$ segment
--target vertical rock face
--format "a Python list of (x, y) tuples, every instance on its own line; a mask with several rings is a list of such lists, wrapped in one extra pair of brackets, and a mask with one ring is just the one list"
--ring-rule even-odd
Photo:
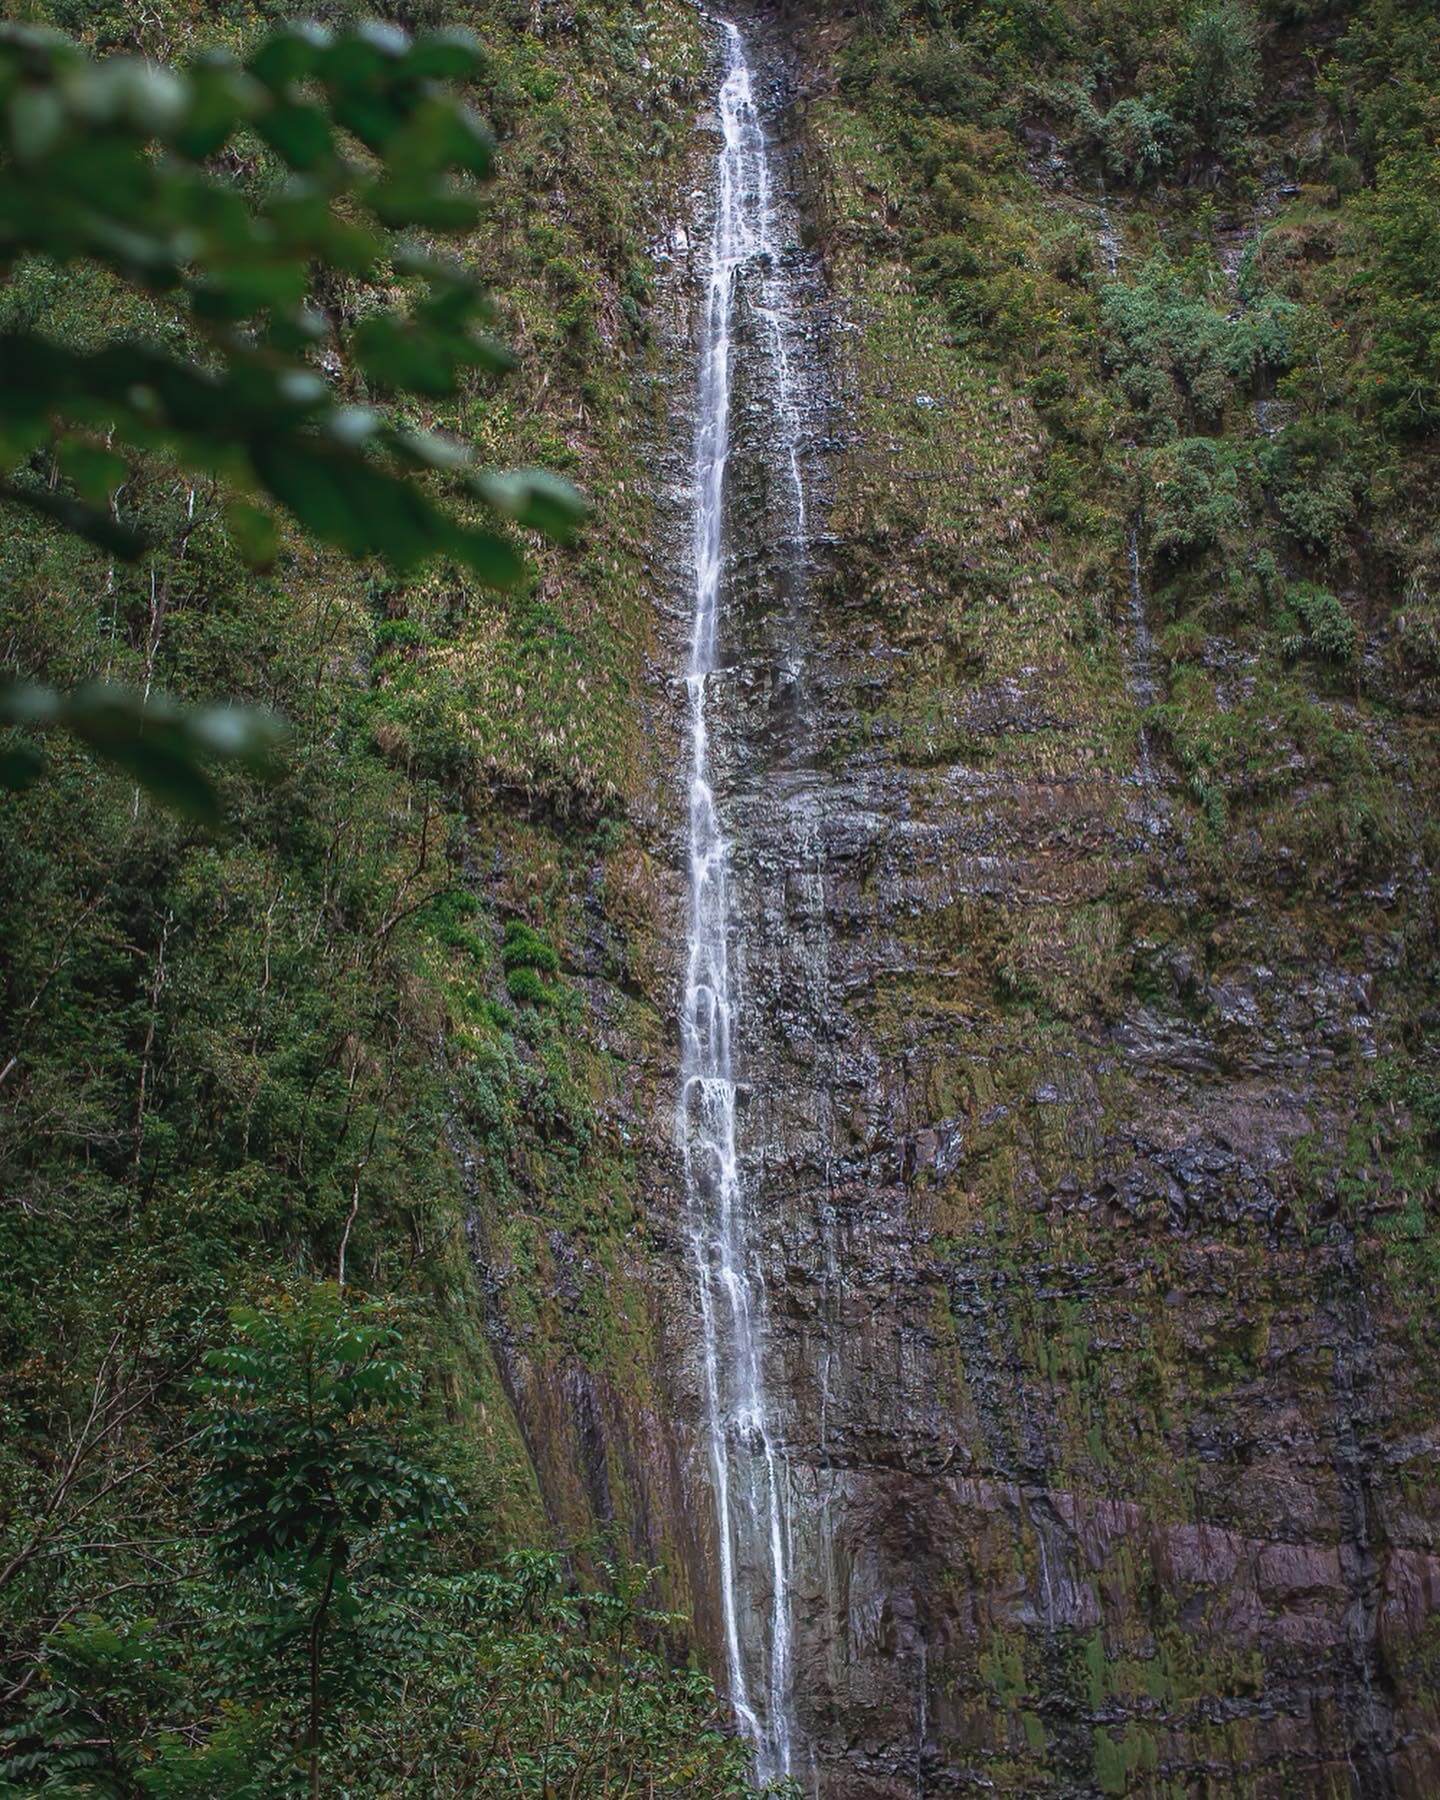
[[(1344, 1132), (1356, 1071), (1380, 1032), (1374, 975), (1298, 957), (1291, 921), (1260, 922), (1249, 958), (1211, 974), (1184, 943), (1190, 897), (1145, 726), (1101, 760), (1072, 753), (1085, 724), (1062, 662), (939, 669), (879, 586), (936, 580), (922, 541), (943, 526), (938, 505), (899, 532), (876, 523), (881, 485), (964, 482), (987, 437), (1015, 450), (969, 507), (993, 515), (1022, 505), (1027, 444), (1018, 407), (952, 385), (917, 345), (874, 344), (883, 305), (841, 256), (827, 273), (794, 249), (781, 260), (788, 299), (807, 319), (796, 375), (806, 402), (806, 469), (826, 531), (797, 554), (789, 539), (763, 293), (740, 283), (724, 617), (727, 705), (716, 727), (716, 783), (733, 843), (742, 1158), (766, 1306), (766, 1374), (788, 1475), (795, 1716), (818, 1791), (839, 1796), (943, 1793), (992, 1782), (1011, 1791), (1114, 1791), (1213, 1782), (1261, 1791), (1424, 1791), (1433, 1771), (1427, 1687), (1403, 1671), (1430, 1633), (1432, 1430), (1412, 1434), (1387, 1404), (1409, 1331), (1342, 1229), (1304, 1235), (1294, 1226), (1296, 1144)], [(1115, 1009), (998, 1018), (981, 972), (998, 924), (1040, 958), (1052, 933), (1080, 972), (1073, 925), (1108, 903), (1179, 920), (1163, 990)], [(1156, 699), (1139, 552), (1131, 532), (1114, 575), (1119, 658), (1132, 672), (1116, 712)], [(780, 186), (802, 192), (816, 156), (787, 107), (785, 45), (757, 36)], [(923, 752), (896, 722), (924, 695), (994, 753)], [(931, 425), (926, 438), (885, 434), (895, 391)]]
[[(854, 175), (857, 145), (826, 100), (825, 22), (742, 20), (773, 193), (770, 225), (729, 270), (727, 441), (713, 639), (697, 646), (688, 602), (670, 619), (654, 724), (674, 737), (676, 782), (653, 853), (672, 873), (658, 900), (682, 1041), (638, 1055), (631, 1092), (649, 1234), (629, 1263), (649, 1313), (644, 1382), (592, 1367), (517, 1402), (562, 1523), (615, 1515), (645, 1552), (663, 1558), (769, 1775), (788, 1768), (832, 1800), (963, 1793), (1429, 1794), (1440, 1784), (1434, 1659), (1440, 1639), (1434, 1342), (1423, 1293), (1397, 1272), (1383, 1220), (1409, 1203), (1387, 1180), (1369, 1073), (1414, 1026), (1413, 943), (1427, 932), (1428, 882), (1419, 856), (1398, 852), (1361, 909), (1324, 887), (1296, 893), (1238, 832), (1218, 884), (1186, 826), (1191, 793), (1140, 715), (1163, 690), (1134, 505), (1116, 507), (1108, 552), (1079, 576), (1034, 504), (1040, 433), (1027, 399), (958, 353), (887, 262), (885, 204)], [(695, 253), (684, 294), (691, 369), (715, 355), (714, 292)], [(689, 541), (691, 417), (672, 432), (674, 540)], [(709, 1111), (674, 1130), (676, 1081), (710, 1083)], [(724, 903), (685, 870), (724, 846)], [(691, 245), (706, 244), (717, 193), (701, 174)], [(721, 149), (711, 119), (698, 170)], [(736, 68), (722, 35), (716, 82)]]

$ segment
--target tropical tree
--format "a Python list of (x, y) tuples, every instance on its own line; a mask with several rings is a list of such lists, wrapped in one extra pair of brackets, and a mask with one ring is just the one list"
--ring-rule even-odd
[[(401, 1358), (401, 1334), (381, 1306), (349, 1306), (337, 1285), (317, 1284), (263, 1307), (236, 1310), (232, 1343), (209, 1352), (198, 1388), (212, 1408), (199, 1440), (199, 1502), (219, 1571), (253, 1585), (259, 1602), (266, 1653), (301, 1660), (305, 1684), (305, 1750), (311, 1793), (318, 1795), (329, 1633), (337, 1612), (352, 1624), (362, 1610), (362, 1593), (408, 1578), (430, 1532), (462, 1508), (449, 1480), (424, 1457), (418, 1417), (419, 1380)], [(352, 1633), (343, 1679), (355, 1686), (366, 1636)]]

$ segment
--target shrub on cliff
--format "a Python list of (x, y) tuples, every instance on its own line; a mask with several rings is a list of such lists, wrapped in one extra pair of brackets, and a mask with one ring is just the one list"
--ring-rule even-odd
[(1186, 30), (1172, 99), (1176, 116), (1197, 149), (1219, 160), (1231, 160), (1240, 148), (1253, 119), (1261, 72), (1256, 23), (1252, 10), (1240, 0), (1223, 0), (1196, 13)]
[(1079, 80), (1062, 83), (1050, 93), (1050, 104), (1073, 117), (1079, 153), (1100, 163), (1108, 178), (1139, 190), (1182, 172), (1197, 156), (1225, 165), (1238, 160), (1253, 119), (1259, 87), (1260, 67), (1255, 21), (1247, 8), (1233, 0), (1224, 0), (1195, 14), (1184, 36), (1157, 44), (1158, 58), (1135, 73), (1145, 84), (1102, 109), (1094, 97), (1095, 86), (1113, 83), (1118, 70), (1102, 51)]
[(1285, 590), (1280, 621), (1284, 654), (1292, 660), (1307, 655), (1338, 665), (1346, 665), (1353, 661), (1358, 645), (1358, 629), (1335, 594), (1312, 583), (1295, 583)]
[(1157, 180), (1173, 167), (1176, 131), (1174, 118), (1164, 107), (1144, 97), (1128, 97), (1116, 102), (1104, 115), (1095, 115), (1091, 129), (1108, 175), (1122, 183), (1141, 188)]
[(1315, 555), (1334, 556), (1340, 552), (1357, 518), (1364, 485), (1368, 447), (1363, 433), (1341, 414), (1330, 418), (1297, 420), (1260, 452), (1259, 466), (1273, 505), (1290, 536), (1302, 547)]
[(1152, 452), (1147, 466), (1155, 497), (1150, 517), (1152, 547), (1157, 554), (1175, 563), (1221, 547), (1243, 529), (1247, 515), (1241, 480), (1243, 451), (1222, 440), (1190, 437)]
[(1440, 149), (1433, 147), (1392, 156), (1382, 164), (1375, 189), (1358, 201), (1357, 216), (1361, 237), (1350, 292), (1365, 333), (1364, 365), (1358, 397), (1388, 431), (1409, 434), (1433, 433), (1440, 425)]
[(1100, 293), (1105, 360), (1118, 379), (1127, 399), (1154, 436), (1162, 436), (1188, 422), (1218, 423), (1240, 387), (1248, 387), (1259, 373), (1284, 369), (1290, 361), (1294, 306), (1261, 290), (1248, 310), (1235, 317), (1223, 292), (1215, 292), (1212, 268), (1177, 267), (1162, 255), (1151, 258), (1129, 283), (1111, 282)]

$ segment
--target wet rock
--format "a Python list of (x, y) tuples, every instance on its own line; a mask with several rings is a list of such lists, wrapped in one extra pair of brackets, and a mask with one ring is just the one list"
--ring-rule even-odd
[[(1359, 919), (1241, 823), (1216, 878), (1181, 853), (1184, 778), (1156, 751), (1140, 792), (1134, 734), (1100, 738), (1075, 683), (1028, 645), (1007, 662), (1000, 634), (1013, 600), (993, 572), (1029, 476), (1023, 420), (934, 365), (915, 370), (856, 268), (806, 248), (778, 264), (811, 328), (793, 344), (812, 532), (797, 542), (775, 461), (776, 379), (751, 274), (740, 291), (723, 639), (712, 738), (716, 793), (733, 856), (740, 1142), (767, 1318), (766, 1367), (788, 1474), (795, 1712), (825, 1800), (974, 1793), (1095, 1793), (1096, 1743), (1143, 1732), (1170, 1792), (1435, 1792), (1440, 1780), (1430, 1674), (1440, 1595), (1440, 1448), (1422, 1381), (1408, 1239), (1372, 1221), (1414, 1216), (1422, 1175), (1394, 1179), (1358, 1124), (1368, 1074), (1406, 1028), (1394, 998), (1418, 931), (1404, 908), (1423, 872), (1374, 870)], [(611, 1514), (670, 1575), (713, 1669), (725, 1663), (691, 1245), (674, 1142), (674, 1044), (663, 1036), (629, 1061), (623, 1094), (643, 1223), (626, 1273), (644, 1298), (643, 1352), (598, 1347), (594, 1367), (545, 1367), (506, 1316), (506, 1270), (493, 1270), (498, 1350), (552, 1516), (570, 1534)], [(678, 239), (665, 264), (673, 365), (669, 441), (657, 454), (674, 594), (683, 595), (695, 286)], [(646, 831), (661, 943), (635, 987), (659, 1017), (673, 1020), (685, 925), (685, 821), (679, 792), (656, 792)], [(1002, 438), (1014, 455), (941, 559), (923, 502), (886, 522), (896, 472), (962, 490)], [(813, 157), (788, 73), (808, 26), (758, 36), (774, 67), (766, 110), (787, 194), (811, 192)], [(652, 732), (680, 746), (687, 617), (680, 601), (657, 621)], [(1234, 643), (1213, 636), (1198, 659), (1235, 705), (1256, 678)], [(574, 1306), (585, 1249), (564, 1236), (551, 1243), (552, 1300)], [(888, 327), (896, 410), (882, 414), (866, 342)], [(1122, 530), (1108, 612), (1125, 629), (1131, 600)], [(618, 951), (597, 918), (585, 959), (597, 983)], [(740, 1575), (768, 1605), (764, 1558), (750, 1545)], [(924, 608), (940, 589), (954, 598), (950, 643)]]

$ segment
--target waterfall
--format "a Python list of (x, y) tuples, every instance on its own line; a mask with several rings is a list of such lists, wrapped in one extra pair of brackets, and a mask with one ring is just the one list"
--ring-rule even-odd
[(797, 1752), (792, 1714), (793, 1634), (790, 1607), (790, 1482), (766, 1382), (764, 1281), (751, 1231), (754, 1199), (737, 1150), (736, 999), (733, 986), (729, 852), (712, 785), (709, 723), (716, 697), (717, 650), (725, 532), (724, 516), (737, 290), (743, 281), (773, 374), (774, 419), (771, 441), (788, 482), (792, 530), (803, 544), (806, 520), (799, 423), (786, 338), (792, 328), (771, 191), (769, 156), (741, 34), (722, 21), (724, 69), (717, 102), (722, 129), (702, 326), (694, 464), (694, 610), (687, 683), (690, 748), (688, 954), (682, 1003), (679, 1128), (702, 1338), (705, 1425), (714, 1501), (720, 1602), (729, 1702), (754, 1751), (757, 1777), (763, 1784), (791, 1774)]
[(1109, 277), (1112, 281), (1118, 276), (1120, 242), (1112, 219), (1107, 195), (1102, 181), (1100, 185), (1097, 209), (1100, 222), (1099, 241)]

